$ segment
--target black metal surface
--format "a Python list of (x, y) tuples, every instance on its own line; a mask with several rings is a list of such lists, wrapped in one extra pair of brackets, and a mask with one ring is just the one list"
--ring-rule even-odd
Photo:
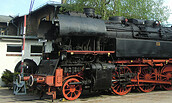
[[(93, 50), (108, 51), (106, 50), (115, 51), (116, 53), (116, 57), (140, 57), (167, 58), (172, 57), (172, 49), (170, 48), (171, 44), (172, 36), (172, 28), (170, 27), (162, 27), (159, 23), (158, 21), (131, 19), (130, 18), (128, 22), (126, 22), (124, 17), (111, 17), (106, 21), (89, 17), (77, 16), (78, 15), (72, 16), (69, 13), (68, 15), (58, 14), (57, 17), (52, 25), (54, 25), (55, 26), (50, 26), (50, 22), (42, 22), (42, 24), (40, 24), (44, 30), (40, 32), (44, 33), (46, 38), (52, 40), (56, 40), (54, 44), (55, 46), (54, 50), (58, 51), (57, 47), (63, 50)], [(86, 13), (93, 15), (94, 13), (94, 9), (90, 9), (86, 8)], [(111, 43), (113, 39), (117, 40), (112, 43)], [(160, 43), (160, 45), (157, 44)]]
[(145, 21), (140, 19), (128, 19), (128, 21), (136, 25), (141, 25), (145, 24)]
[(120, 38), (116, 38), (116, 56), (119, 57), (143, 57), (164, 58), (168, 58), (172, 57), (172, 48), (170, 48), (172, 44), (172, 42), (168, 41), (163, 41), (151, 40), (135, 39), (128, 39)]
[[(24, 73), (29, 74), (35, 74), (35, 73), (38, 69), (38, 67), (36, 63), (32, 60), (28, 59), (25, 59), (24, 62)], [(15, 67), (14, 71), (17, 72), (19, 72), (20, 74), (21, 68), (21, 60), (20, 63), (19, 61)]]
[(111, 87), (112, 73), (112, 69), (116, 68), (115, 67), (115, 65), (102, 63), (95, 63), (91, 65), (91, 70), (92, 68), (94, 78), (93, 87), (95, 90), (106, 89), (110, 88)]
[[(138, 39), (136, 38), (142, 39), (159, 40), (172, 40), (172, 28), (170, 27), (162, 27), (159, 23), (158, 21), (145, 20), (135, 19), (129, 19), (129, 21), (127, 22), (121, 22), (120, 20), (122, 20), (122, 17), (109, 17), (110, 21), (107, 21), (105, 22), (107, 31), (107, 36), (111, 37), (112, 38), (133, 38)], [(119, 20), (120, 22), (118, 22)]]
[(44, 38), (49, 40), (53, 40), (53, 39), (57, 38), (56, 32), (58, 32), (58, 28), (57, 30), (54, 25), (53, 25), (51, 21), (41, 21), (38, 29), (38, 37), (40, 38)]
[(109, 17), (109, 20), (112, 21), (120, 21), (122, 24), (122, 21), (125, 21), (125, 18), (121, 16), (116, 16), (112, 17)]
[(81, 82), (73, 82), (69, 83), (69, 85), (80, 85), (84, 83)]
[(144, 39), (163, 40), (172, 40), (172, 28), (170, 27), (162, 27), (159, 23), (158, 21), (145, 20), (135, 19), (130, 19), (126, 22), (124, 17), (120, 17), (118, 16), (114, 17), (110, 17), (109, 20), (105, 21), (100, 19), (94, 18), (94, 9), (86, 8), (85, 9), (86, 15), (91, 15), (87, 17), (85, 17), (80, 15), (76, 13), (75, 14), (77, 15), (73, 15), (67, 14), (69, 15), (59, 14), (57, 16), (58, 18), (51, 22), (52, 21), (41, 21), (38, 31), (38, 34), (43, 35), (44, 35), (46, 39), (53, 40), (57, 39), (58, 36), (69, 36), (98, 36), (96, 37), (103, 36), (107, 36), (113, 38), (137, 38)]
[(55, 71), (57, 68), (58, 62), (59, 64), (59, 59), (53, 59), (49, 60), (43, 60), (40, 62), (38, 72), (35, 74), (44, 75), (54, 75)]
[(106, 29), (104, 21), (100, 19), (96, 19), (83, 17), (72, 16), (66, 15), (61, 15), (63, 14), (59, 15), (58, 16), (60, 27), (60, 35), (63, 36), (75, 36), (73, 35), (82, 36), (93, 36), (104, 35), (106, 33)]

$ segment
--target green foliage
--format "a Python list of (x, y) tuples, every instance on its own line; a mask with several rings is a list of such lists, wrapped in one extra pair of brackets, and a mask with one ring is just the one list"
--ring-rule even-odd
[(65, 7), (67, 11), (70, 11), (83, 12), (83, 8), (95, 8), (95, 13), (101, 15), (102, 15), (103, 19), (108, 19), (108, 17), (113, 16), (123, 16), (129, 18), (146, 19), (152, 20), (167, 21), (167, 20), (169, 16), (169, 11), (168, 7), (163, 6), (163, 4), (164, 0), (65, 0)]
[(3, 71), (3, 73), (1, 77), (3, 82), (8, 86), (12, 84), (13, 82), (13, 76), (19, 74), (17, 73), (13, 73), (9, 70), (5, 69), (7, 70)]

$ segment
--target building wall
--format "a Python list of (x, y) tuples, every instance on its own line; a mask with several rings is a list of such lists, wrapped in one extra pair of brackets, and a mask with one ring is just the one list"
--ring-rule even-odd
[(14, 35), (12, 36), (17, 35), (17, 28), (11, 23), (10, 22), (7, 27), (7, 24), (8, 23), (0, 23), (0, 35)]
[[(22, 52), (7, 52), (7, 45), (20, 45), (22, 44), (22, 40), (20, 39), (15, 40), (13, 39), (6, 39), (8, 40), (3, 39), (5, 40), (0, 40), (0, 58), (1, 56), (0, 62), (0, 78), (2, 76), (3, 70), (4, 72), (6, 68), (7, 69), (11, 71), (12, 72), (14, 72), (14, 69), (18, 62), (20, 62), (22, 58), (21, 53)], [(42, 47), (42, 43), (40, 42), (37, 41), (39, 40), (26, 40), (25, 48), (24, 59), (30, 59), (32, 60), (38, 65), (40, 61), (40, 57), (41, 53), (31, 53), (31, 45), (41, 45)], [(1, 78), (0, 79), (0, 86), (4, 86), (5, 85), (2, 81)], [(32, 56), (33, 55), (35, 56)]]
[[(13, 72), (14, 72), (14, 69), (17, 63), (21, 61), (22, 57), (21, 56), (21, 52), (7, 52), (7, 46), (8, 44), (12, 45), (15, 44), (20, 45), (22, 44), (22, 40), (21, 39), (15, 40), (17, 39), (1, 39), (0, 37), (0, 55), (1, 59), (0, 60), (0, 86), (4, 86), (4, 84), (1, 79), (2, 74), (5, 69), (7, 69)], [(54, 15), (54, 7), (52, 6), (46, 6), (28, 15), (27, 16), (27, 21), (26, 26), (27, 24), (26, 31), (26, 35), (29, 36), (36, 36), (39, 26), (41, 20), (51, 21), (53, 19)], [(17, 17), (13, 19), (9, 24), (7, 27), (7, 23), (0, 23), (0, 28), (5, 28), (5, 35), (21, 36), (23, 33), (24, 20), (24, 16), (20, 16), (22, 17)], [(31, 49), (31, 45), (41, 45), (43, 44), (37, 41), (39, 40), (26, 40), (25, 49), (25, 56), (24, 54), (25, 59), (31, 59), (35, 61), (38, 65), (40, 61), (40, 53), (36, 54), (33, 54), (36, 56), (32, 56)], [(45, 46), (46, 49), (44, 50), (47, 52), (51, 52), (52, 48), (52, 46), (51, 42), (48, 42)]]
[(17, 27), (15, 27), (11, 22), (8, 27), (8, 31), (7, 35), (14, 35), (12, 36), (17, 35)]
[(5, 28), (6, 30), (7, 24), (5, 23), (0, 23), (0, 35), (5, 35), (6, 33), (5, 32)]

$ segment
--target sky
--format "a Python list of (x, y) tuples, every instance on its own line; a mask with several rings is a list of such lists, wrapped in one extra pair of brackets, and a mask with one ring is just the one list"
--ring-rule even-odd
[[(0, 15), (5, 15), (7, 16), (12, 15), (10, 16), (24, 15), (29, 13), (29, 11), (31, 0), (0, 0), (1, 1), (0, 4)], [(46, 4), (48, 1), (55, 1), (61, 3), (61, 0), (35, 0), (33, 7), (33, 10), (41, 6), (42, 5)]]
[[(18, 16), (24, 15), (29, 13), (30, 4), (31, 0), (0, 0), (1, 1), (0, 4), (0, 15), (4, 15), (9, 16), (9, 15), (13, 16), (17, 16), (20, 15)], [(51, 1), (55, 1), (61, 3), (61, 0), (35, 0), (33, 8), (33, 10), (41, 6), (42, 5), (46, 4), (46, 2)], [(172, 0), (164, 0), (164, 5), (169, 7), (171, 11), (170, 13), (171, 13), (169, 18), (168, 21), (169, 24), (172, 24)]]
[(169, 7), (170, 11), (170, 16), (167, 22), (168, 24), (172, 24), (172, 0), (163, 0), (165, 1), (164, 4), (165, 5)]

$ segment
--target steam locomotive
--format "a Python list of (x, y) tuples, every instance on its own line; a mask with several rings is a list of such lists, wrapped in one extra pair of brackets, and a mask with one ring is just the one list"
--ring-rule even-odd
[(124, 95), (130, 92), (132, 88), (134, 89), (138, 88), (143, 92), (151, 92), (157, 85), (167, 90), (172, 90), (172, 40), (172, 27), (162, 27), (159, 21), (146, 20), (134, 19), (126, 19), (120, 16), (110, 17), (109, 20), (102, 20), (100, 15), (93, 14), (95, 9), (85, 8), (83, 13), (76, 13), (70, 12), (63, 14), (56, 14), (54, 21), (41, 21), (38, 32), (44, 35), (43, 37), (48, 40), (52, 42), (52, 51), (47, 53), (44, 50), (42, 59), (39, 65), (39, 69), (35, 73), (28, 76), (23, 77), (21, 80), (27, 81), (28, 85), (36, 88), (49, 95), (53, 95), (53, 99), (56, 99), (56, 94), (62, 94), (66, 99), (70, 100), (74, 100), (78, 98), (81, 94), (83, 90), (97, 91), (108, 90), (115, 94)]

